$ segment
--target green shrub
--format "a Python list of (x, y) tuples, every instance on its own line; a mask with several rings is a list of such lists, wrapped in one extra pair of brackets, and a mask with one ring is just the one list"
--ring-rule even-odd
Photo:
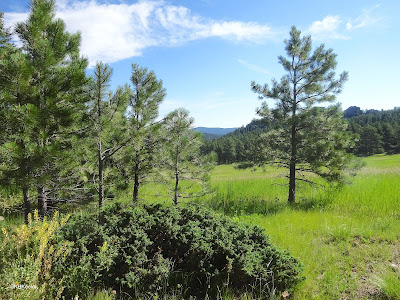
[(269, 239), (260, 228), (247, 226), (203, 208), (193, 206), (181, 207), (166, 207), (159, 205), (139, 207), (124, 207), (118, 204), (104, 208), (100, 223), (95, 215), (73, 217), (61, 232), (63, 239), (74, 242), (68, 258), (67, 265), (58, 270), (59, 275), (67, 274), (65, 279), (66, 287), (64, 291), (66, 296), (74, 296), (87, 297), (91, 289), (112, 289), (121, 294), (126, 293), (133, 297), (153, 296), (179, 293), (186, 298), (191, 295), (200, 297), (216, 295), (222, 288), (229, 288), (237, 292), (252, 291), (264, 295), (291, 290), (301, 278), (299, 274), (302, 269), (300, 263), (285, 252), (270, 244)]

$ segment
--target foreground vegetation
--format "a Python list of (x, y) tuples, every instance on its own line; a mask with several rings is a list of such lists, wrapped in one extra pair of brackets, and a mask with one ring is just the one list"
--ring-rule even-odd
[[(400, 299), (400, 211), (398, 207), (400, 191), (400, 154), (391, 156), (372, 156), (364, 159), (366, 166), (351, 180), (350, 184), (340, 188), (328, 187), (322, 189), (302, 188), (301, 201), (295, 205), (289, 205), (286, 200), (286, 188), (279, 185), (279, 179), (275, 177), (282, 171), (278, 169), (269, 169), (265, 171), (237, 170), (231, 165), (218, 166), (212, 173), (211, 180), (215, 193), (196, 200), (197, 204), (208, 206), (244, 224), (260, 226), (270, 237), (271, 243), (287, 251), (304, 264), (304, 280), (290, 292), (292, 299)], [(172, 206), (172, 201), (168, 198), (147, 196), (141, 201), (149, 204), (157, 202)], [(1, 223), (9, 228), (24, 222), (22, 216), (18, 218), (6, 216), (6, 221)], [(111, 290), (104, 289), (98, 292), (98, 297), (111, 300), (114, 296)], [(168, 191), (153, 185), (149, 185), (145, 188), (167, 196)], [(90, 205), (78, 213), (84, 217), (96, 207)], [(235, 294), (226, 290), (219, 296), (226, 299), (233, 299)], [(252, 299), (249, 294), (243, 293), (242, 298)], [(125, 201), (130, 203), (131, 197), (127, 194)], [(169, 297), (179, 299), (178, 293)], [(61, 246), (58, 251), (63, 251)], [(120, 201), (124, 202), (123, 196)]]

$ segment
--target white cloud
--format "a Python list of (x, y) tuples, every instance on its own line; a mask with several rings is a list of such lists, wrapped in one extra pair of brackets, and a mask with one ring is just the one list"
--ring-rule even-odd
[(346, 29), (349, 30), (357, 29), (370, 26), (375, 24), (382, 20), (382, 18), (372, 16), (373, 12), (378, 8), (380, 7), (380, 5), (376, 5), (371, 8), (367, 9), (364, 9), (362, 14), (353, 20), (351, 18), (346, 24)]
[(342, 23), (342, 19), (338, 16), (332, 16), (328, 15), (321, 21), (317, 21), (313, 22), (307, 31), (307, 33), (311, 34), (312, 38), (316, 40), (329, 39), (346, 39), (350, 38), (339, 33), (340, 26)]
[[(223, 21), (208, 19), (194, 14), (187, 7), (170, 5), (162, 1), (140, 1), (134, 4), (101, 4), (96, 0), (62, 0), (57, 3), (57, 16), (63, 19), (66, 23), (68, 31), (73, 32), (80, 31), (82, 35), (81, 53), (89, 58), (91, 67), (99, 60), (110, 63), (131, 57), (141, 55), (145, 48), (156, 46), (176, 46), (192, 40), (216, 37), (228, 40), (258, 42), (273, 38), (275, 34), (269, 26), (251, 22), (229, 21)], [(27, 13), (5, 13), (5, 23), (9, 26), (18, 21), (24, 21), (27, 17)]]

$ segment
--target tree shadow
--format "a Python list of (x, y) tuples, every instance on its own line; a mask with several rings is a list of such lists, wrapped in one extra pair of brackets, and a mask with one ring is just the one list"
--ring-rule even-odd
[(286, 199), (280, 199), (276, 198), (273, 200), (267, 200), (258, 198), (253, 196), (243, 197), (239, 199), (237, 198), (219, 198), (215, 197), (205, 201), (199, 200), (199, 204), (205, 205), (214, 210), (230, 216), (247, 215), (255, 214), (264, 215), (274, 215), (286, 210), (308, 211), (325, 209), (329, 208), (331, 202), (331, 197), (327, 196), (310, 197), (306, 198), (298, 198), (298, 202), (290, 205)]

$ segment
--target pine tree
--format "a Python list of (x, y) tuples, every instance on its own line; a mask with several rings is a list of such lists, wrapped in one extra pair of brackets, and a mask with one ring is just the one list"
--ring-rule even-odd
[(25, 221), (27, 222), (27, 218), (31, 208), (29, 196), (29, 192), (33, 179), (33, 170), (35, 166), (35, 162), (33, 150), (34, 146), (31, 140), (27, 138), (32, 130), (32, 124), (30, 121), (32, 110), (32, 106), (29, 102), (30, 83), (32, 80), (31, 71), (31, 67), (25, 55), (11, 43), (11, 36), (10, 29), (4, 28), (3, 17), (3, 13), (0, 16), (0, 153), (0, 184), (7, 186), (14, 184), (22, 189), (24, 204)]
[(384, 144), (382, 140), (382, 137), (374, 126), (370, 125), (365, 125), (367, 126), (362, 127), (360, 131), (360, 135), (356, 151), (357, 151), (357, 154), (364, 156), (369, 156), (375, 154), (383, 153), (384, 151), (383, 146)]
[(125, 162), (124, 172), (134, 183), (132, 199), (135, 204), (138, 200), (140, 187), (154, 172), (157, 162), (156, 157), (160, 144), (157, 136), (160, 125), (156, 122), (159, 106), (166, 94), (165, 90), (162, 85), (162, 81), (157, 79), (153, 71), (141, 67), (136, 64), (132, 64), (132, 70), (131, 81), (132, 85), (129, 93), (128, 124), (128, 133), (132, 139), (122, 154), (122, 158)]
[(181, 108), (170, 113), (165, 117), (163, 127), (165, 131), (164, 136), (165, 139), (164, 144), (162, 167), (165, 173), (163, 174), (164, 182), (168, 189), (171, 195), (175, 205), (177, 205), (180, 198), (190, 198), (203, 195), (207, 190), (207, 184), (209, 177), (209, 172), (214, 166), (216, 158), (214, 154), (206, 155), (201, 155), (200, 148), (203, 143), (201, 132), (194, 131), (192, 127), (194, 119), (190, 117), (188, 111)]
[(7, 100), (7, 115), (15, 121), (9, 123), (9, 129), (14, 133), (9, 140), (10, 147), (4, 147), (8, 168), (4, 173), (16, 180), (24, 191), (24, 196), (33, 182), (36, 187), (38, 195), (38, 206), (41, 217), (47, 213), (47, 199), (48, 191), (46, 187), (62, 165), (62, 155), (70, 145), (68, 134), (68, 128), (73, 124), (76, 113), (84, 109), (86, 82), (85, 69), (87, 65), (87, 61), (79, 56), (80, 35), (66, 32), (64, 21), (55, 18), (54, 0), (33, 0), (29, 17), (26, 22), (17, 24), (16, 31), (22, 43), (22, 47), (9, 62), (10, 66), (6, 71), (12, 74), (5, 82), (9, 91), (6, 96)]
[(302, 172), (311, 172), (319, 175), (329, 180), (339, 180), (348, 158), (345, 149), (349, 147), (350, 141), (349, 137), (344, 130), (346, 126), (341, 120), (341, 109), (337, 104), (327, 108), (317, 108), (316, 104), (327, 102), (334, 102), (336, 94), (340, 93), (343, 84), (347, 79), (348, 75), (345, 71), (336, 80), (334, 70), (337, 64), (335, 55), (331, 49), (326, 49), (323, 44), (317, 47), (311, 55), (312, 48), (310, 36), (301, 37), (301, 32), (292, 26), (289, 40), (285, 40), (287, 57), (280, 56), (279, 61), (287, 74), (279, 81), (273, 80), (271, 89), (266, 83), (264, 86), (251, 82), (252, 90), (260, 95), (260, 99), (267, 98), (276, 100), (276, 107), (270, 110), (265, 101), (258, 111), (261, 116), (272, 119), (276, 127), (264, 137), (266, 159), (268, 163), (275, 164), (288, 169), (289, 188), (288, 203), (295, 203), (296, 182), (300, 180), (309, 182), (309, 179), (297, 176)]
[(10, 29), (5, 27), (3, 17), (4, 19), (4, 13), (2, 12), (0, 12), (0, 49), (2, 49), (4, 47), (13, 47), (13, 45), (11, 42), (11, 34)]
[(104, 199), (105, 180), (104, 175), (107, 166), (107, 162), (119, 151), (126, 145), (129, 140), (127, 134), (124, 130), (126, 126), (126, 119), (125, 114), (127, 110), (127, 93), (122, 88), (118, 88), (113, 95), (108, 89), (112, 74), (112, 70), (108, 65), (98, 62), (95, 67), (94, 74), (90, 87), (90, 91), (91, 99), (89, 107), (89, 114), (91, 122), (91, 134), (93, 138), (93, 143), (97, 151), (97, 180), (98, 200), (99, 208), (103, 207)]

